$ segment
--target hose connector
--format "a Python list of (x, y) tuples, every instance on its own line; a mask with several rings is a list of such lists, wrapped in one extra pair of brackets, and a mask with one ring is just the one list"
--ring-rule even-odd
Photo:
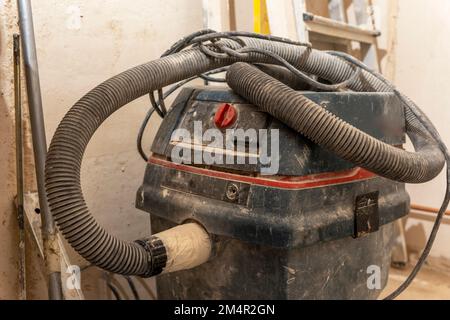
[(144, 250), (149, 254), (147, 259), (149, 268), (145, 273), (140, 276), (146, 278), (151, 277), (157, 275), (161, 273), (165, 267), (167, 262), (167, 252), (165, 247), (162, 241), (156, 236), (152, 236), (151, 238), (144, 239), (140, 239), (135, 241), (138, 245), (142, 246)]
[(135, 242), (143, 248), (148, 253), (148, 270), (140, 276), (145, 277), (151, 277), (162, 273), (166, 273), (183, 270), (190, 269), (202, 264), (210, 259), (212, 248), (212, 243), (209, 235), (203, 227), (196, 223), (187, 223), (164, 231), (154, 235), (150, 238), (137, 240)]

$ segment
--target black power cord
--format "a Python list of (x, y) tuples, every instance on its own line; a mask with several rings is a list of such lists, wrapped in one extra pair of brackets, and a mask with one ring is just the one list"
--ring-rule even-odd
[(107, 283), (107, 285), (110, 290), (115, 298), (115, 300), (122, 300), (122, 299), (117, 288), (111, 283)]
[[(217, 44), (217, 40), (225, 38), (234, 41), (244, 47), (245, 47), (245, 43), (238, 37), (256, 38), (300, 46), (312, 47), (310, 43), (299, 42), (284, 38), (275, 36), (258, 34), (249, 32), (238, 31), (228, 32), (219, 32), (209, 29), (205, 29), (191, 34), (179, 40), (160, 56), (163, 57), (179, 52), (190, 46), (199, 46), (205, 50), (203, 43), (209, 41), (213, 44)], [(162, 119), (165, 115), (165, 109), (163, 93), (161, 87), (158, 91), (159, 106), (154, 96), (154, 92), (149, 93), (151, 102), (153, 107), (158, 114)], [(208, 74), (212, 74), (214, 72), (209, 72), (206, 74), (197, 76), (207, 81), (224, 82), (223, 79), (206, 78)], [(263, 50), (270, 54), (272, 54), (269, 51)], [(224, 58), (228, 58), (225, 54)]]
[(133, 294), (135, 300), (140, 300), (140, 297), (137, 290), (135, 285), (134, 282), (130, 276), (124, 276)]
[(109, 273), (105, 272), (104, 273), (104, 277), (106, 284), (108, 288), (114, 296), (115, 300), (122, 300), (122, 298), (117, 287), (112, 283), (112, 277)]

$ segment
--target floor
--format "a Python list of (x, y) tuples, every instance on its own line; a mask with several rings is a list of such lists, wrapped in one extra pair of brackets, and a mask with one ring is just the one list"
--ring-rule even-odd
[[(419, 273), (415, 280), (406, 291), (397, 298), (399, 300), (450, 300), (450, 269), (434, 268), (426, 266)], [(381, 297), (382, 298), (393, 291), (404, 281), (411, 271), (412, 267), (408, 267), (402, 270), (392, 268), (388, 284)]]

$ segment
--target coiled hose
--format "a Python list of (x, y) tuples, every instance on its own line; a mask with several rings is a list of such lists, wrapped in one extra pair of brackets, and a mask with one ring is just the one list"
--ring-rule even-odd
[[(153, 262), (151, 253), (138, 243), (130, 243), (117, 239), (98, 224), (85, 203), (80, 182), (81, 163), (87, 146), (94, 133), (107, 118), (124, 105), (145, 94), (190, 77), (240, 61), (272, 64), (277, 63), (272, 57), (255, 52), (251, 52), (242, 57), (214, 58), (204, 52), (197, 46), (130, 69), (102, 83), (79, 100), (64, 117), (57, 129), (50, 145), (46, 165), (46, 189), (50, 208), (60, 230), (71, 245), (80, 255), (93, 264), (111, 272), (127, 275), (148, 276), (152, 274)], [(337, 137), (336, 149), (341, 150), (342, 154), (389, 175), (396, 178), (414, 182), (423, 182), (435, 176), (443, 165), (442, 155), (430, 142), (428, 149), (435, 160), (427, 162), (420, 155), (408, 156), (369, 139), (360, 134), (356, 135), (351, 129), (335, 119), (333, 127), (325, 131), (316, 132), (316, 139), (332, 146), (328, 137), (332, 136), (332, 129), (340, 130), (345, 138)], [(313, 74), (332, 83), (339, 83), (350, 79), (355, 70), (350, 64), (339, 58), (323, 52), (296, 45), (252, 38), (241, 37), (240, 41), (248, 47), (269, 51), (284, 59), (296, 68), (306, 73)], [(388, 91), (389, 87), (369, 72), (362, 70), (359, 75), (348, 84), (348, 88), (357, 91)], [(292, 126), (297, 125), (299, 121), (313, 121), (320, 126), (330, 115), (318, 117), (319, 113), (314, 112), (315, 119), (307, 119), (299, 113), (295, 118), (286, 117)], [(257, 101), (270, 101), (270, 110), (283, 117), (283, 111), (277, 111), (272, 107), (283, 102), (281, 95), (272, 100), (262, 99), (258, 96), (252, 97)], [(426, 137), (420, 123), (416, 123), (414, 116), (409, 116), (408, 123), (409, 132), (417, 131)], [(386, 159), (381, 166), (373, 159), (366, 159), (362, 151), (355, 149), (357, 143), (368, 151), (378, 160)], [(232, 49), (238, 49), (240, 45), (233, 41), (225, 39), (220, 42)], [(400, 162), (405, 160), (419, 169), (404, 168)], [(394, 169), (388, 171), (387, 164), (392, 164)], [(379, 154), (374, 153), (371, 148), (378, 148)], [(309, 128), (307, 132), (314, 134), (314, 128)], [(354, 150), (357, 154), (352, 156), (348, 150)], [(292, 96), (297, 101), (302, 102), (298, 96)], [(301, 129), (305, 130), (308, 126), (306, 122)], [(242, 88), (245, 92), (258, 92)], [(278, 86), (274, 83), (268, 87)]]
[(333, 152), (342, 158), (367, 169), (379, 175), (396, 181), (408, 183), (421, 183), (431, 180), (441, 172), (445, 162), (441, 151), (429, 136), (414, 131), (409, 133), (416, 151), (413, 153), (394, 147), (374, 138), (340, 119), (322, 107), (286, 85), (251, 65), (244, 63), (234, 63), (227, 72), (227, 82), (232, 89), (253, 104), (288, 125), (319, 145)]

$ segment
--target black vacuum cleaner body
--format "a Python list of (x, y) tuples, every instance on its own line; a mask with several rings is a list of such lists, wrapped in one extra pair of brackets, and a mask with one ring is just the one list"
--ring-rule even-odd
[[(390, 254), (394, 239), (394, 222), (409, 212), (409, 199), (404, 184), (383, 178), (342, 159), (307, 139), (268, 114), (259, 110), (229, 89), (216, 87), (184, 88), (165, 117), (154, 140), (143, 183), (137, 194), (136, 206), (151, 214), (152, 233), (156, 233), (193, 220), (202, 225), (213, 239), (213, 253), (209, 261), (193, 269), (159, 275), (157, 279), (158, 297), (162, 299), (368, 299), (378, 297), (386, 283), (390, 265)], [(405, 110), (394, 93), (320, 92), (302, 92), (305, 96), (353, 126), (390, 145), (401, 147), (405, 141)], [(212, 138), (203, 134), (209, 130), (222, 133), (225, 139), (211, 148)], [(224, 161), (211, 162), (204, 154), (212, 155)], [(184, 154), (181, 160), (174, 160), (174, 154)]]

